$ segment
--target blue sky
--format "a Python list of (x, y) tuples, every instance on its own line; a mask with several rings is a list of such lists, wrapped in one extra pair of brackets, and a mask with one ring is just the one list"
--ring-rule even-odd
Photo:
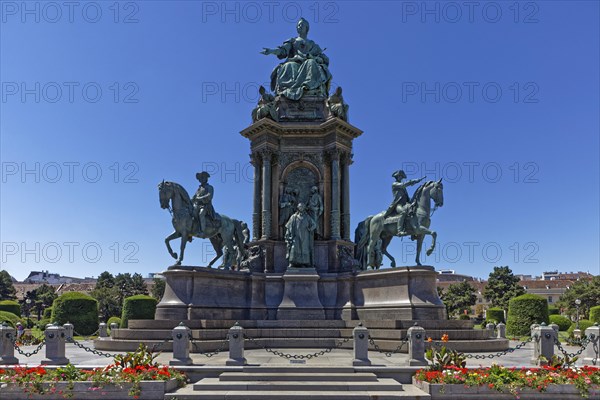
[[(351, 207), (353, 227), (366, 216), (385, 209), (391, 200), (392, 172), (403, 167), (410, 177), (445, 178), (445, 205), (435, 213), (431, 227), (438, 232), (438, 249), (424, 261), (436, 267), (485, 278), (495, 265), (509, 265), (515, 273), (538, 275), (547, 270), (600, 272), (599, 81), (599, 3), (595, 1), (470, 2), (352, 1), (295, 2), (103, 1), (74, 3), (2, 1), (0, 36), (1, 220), (2, 268), (21, 280), (32, 270), (45, 270), (71, 276), (97, 276), (102, 272), (160, 272), (172, 263), (162, 241), (173, 230), (168, 212), (159, 208), (157, 184), (163, 179), (179, 182), (192, 192), (196, 189), (195, 173), (205, 168), (212, 172), (216, 211), (250, 222), (252, 209), (252, 169), (248, 163), (249, 143), (238, 132), (249, 125), (259, 85), (267, 83), (277, 58), (258, 54), (263, 46), (273, 47), (295, 35), (295, 22), (301, 14), (310, 22), (309, 37), (326, 49), (335, 86), (342, 85), (346, 102), (350, 104), (350, 122), (365, 132), (354, 143), (354, 163), (351, 167)], [(203, 265), (213, 256), (208, 241), (196, 240), (186, 250), (186, 263)], [(390, 249), (400, 265), (411, 265), (415, 256), (411, 241), (395, 239)]]

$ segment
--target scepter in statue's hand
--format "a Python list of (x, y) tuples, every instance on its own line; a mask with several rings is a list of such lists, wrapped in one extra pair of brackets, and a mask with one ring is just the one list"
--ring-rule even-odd
[(260, 54), (267, 55), (271, 54), (275, 54), (275, 50), (273, 49), (265, 48), (264, 47), (262, 51), (260, 51)]

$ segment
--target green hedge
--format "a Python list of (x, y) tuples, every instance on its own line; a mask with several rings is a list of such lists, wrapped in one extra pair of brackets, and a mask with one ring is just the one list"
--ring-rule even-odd
[(540, 296), (532, 294), (525, 294), (510, 300), (507, 321), (507, 334), (515, 336), (522, 336), (530, 334), (530, 326), (535, 323), (539, 324), (543, 322), (549, 325), (548, 306), (546, 299)]
[[(593, 322), (589, 320), (580, 320), (579, 323), (579, 328), (581, 331), (581, 333), (582, 337), (585, 333), (585, 330), (590, 327), (594, 325), (594, 322)], [(569, 329), (568, 328), (567, 332), (569, 335), (569, 337), (573, 338), (574, 336), (574, 331), (576, 328), (576, 323), (573, 323)]]
[(113, 316), (108, 319), (107, 324), (108, 331), (110, 332), (110, 327), (112, 323), (116, 323), (120, 328), (122, 322), (121, 319), (121, 318)]
[(504, 310), (500, 308), (493, 308), (495, 307), (488, 309), (486, 313), (486, 323), (487, 323), (491, 322), (496, 324), (501, 322), (503, 323), (505, 322), (504, 315)]
[(5, 311), (0, 311), (0, 323), (5, 322), (13, 328), (16, 328), (16, 323), (20, 321), (20, 320), (19, 316), (18, 316), (13, 313)]
[(559, 315), (550, 315), (549, 318), (551, 324), (555, 324), (559, 326), (559, 331), (567, 331), (570, 327), (572, 323), (572, 321), (567, 317)]
[(600, 305), (598, 305), (590, 308), (589, 319), (590, 320), (597, 323), (600, 323)]
[(154, 319), (155, 312), (157, 303), (157, 299), (153, 297), (145, 295), (137, 295), (126, 298), (124, 301), (120, 328), (127, 328), (129, 319)]
[(458, 318), (460, 320), (469, 320), (471, 319), (469, 315), (464, 314), (460, 314)]
[(45, 319), (51, 319), (52, 313), (53, 308), (51, 307), (46, 307), (48, 308), (44, 309), (42, 317)]
[(560, 315), (560, 311), (558, 307), (554, 306), (549, 306), (548, 309), (548, 314), (551, 315)]
[(95, 332), (98, 328), (98, 301), (83, 293), (77, 292), (70, 292), (62, 295), (53, 302), (51, 319), (53, 323), (57, 322), (60, 326), (68, 322), (74, 325), (74, 329), (78, 334), (85, 335), (89, 335)]
[(19, 317), (21, 316), (21, 308), (20, 304), (16, 301), (10, 300), (2, 300), (4, 301), (0, 301), (0, 311), (10, 312), (11, 313)]

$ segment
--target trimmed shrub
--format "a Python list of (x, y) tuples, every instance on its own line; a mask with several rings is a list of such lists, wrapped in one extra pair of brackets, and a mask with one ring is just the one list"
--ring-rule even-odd
[(16, 328), (16, 323), (20, 321), (20, 317), (10, 312), (4, 311), (0, 311), (0, 323), (5, 322), (13, 328)]
[(120, 328), (122, 322), (121, 319), (121, 318), (115, 316), (108, 318), (107, 324), (108, 332), (110, 332), (110, 327), (112, 323), (116, 323)]
[(52, 323), (50, 319), (51, 318), (43, 318), (36, 323), (37, 328), (41, 330), (41, 331), (45, 331), (46, 327), (46, 325)]
[(600, 323), (600, 305), (598, 305), (590, 308), (589, 319), (589, 320), (594, 322), (596, 323)]
[(555, 324), (559, 326), (559, 331), (567, 331), (570, 327), (572, 323), (572, 321), (568, 318), (564, 316), (558, 315), (550, 315), (549, 318), (551, 324)]
[(85, 335), (89, 335), (95, 332), (98, 328), (98, 301), (83, 293), (77, 292), (70, 292), (62, 295), (53, 302), (51, 318), (52, 322), (57, 322), (60, 326), (68, 322), (74, 325), (74, 329), (78, 334)]
[(549, 306), (548, 309), (548, 314), (551, 315), (560, 315), (560, 311), (558, 307), (554, 306)]
[(10, 312), (11, 313), (19, 317), (21, 316), (21, 308), (20, 304), (16, 301), (10, 300), (2, 300), (4, 301), (0, 301), (0, 311)]
[(471, 319), (469, 315), (464, 314), (460, 314), (458, 319), (461, 320), (469, 320)]
[(42, 318), (50, 320), (52, 315), (52, 312), (53, 308), (51, 307), (47, 307), (43, 312)]
[[(594, 322), (593, 322), (589, 320), (580, 320), (579, 323), (579, 327), (582, 337), (585, 333), (585, 330), (590, 327), (594, 325)], [(570, 338), (574, 338), (574, 331), (576, 328), (576, 323), (572, 323), (571, 327), (567, 330), (567, 332)]]
[(546, 299), (540, 296), (532, 294), (524, 294), (510, 300), (507, 319), (507, 334), (515, 336), (521, 336), (530, 334), (530, 326), (535, 323), (541, 324), (543, 322), (549, 325), (548, 306)]
[(129, 319), (154, 319), (157, 302), (156, 298), (146, 295), (136, 295), (124, 299), (123, 308), (120, 328), (127, 328)]
[(496, 324), (501, 322), (503, 323), (505, 322), (504, 315), (504, 310), (500, 308), (493, 307), (493, 308), (488, 309), (486, 313), (486, 323), (487, 323), (491, 322)]

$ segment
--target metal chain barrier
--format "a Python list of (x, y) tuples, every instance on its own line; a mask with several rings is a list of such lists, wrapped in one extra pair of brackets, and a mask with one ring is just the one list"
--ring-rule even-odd
[[(513, 352), (520, 349), (529, 343), (535, 340), (537, 343), (539, 340), (539, 336), (535, 335), (530, 337), (524, 341), (518, 344), (513, 348), (509, 348), (509, 349), (492, 354), (488, 354), (484, 355), (468, 353), (464, 354), (465, 358), (470, 359), (491, 359), (505, 355)], [(437, 342), (437, 341), (432, 344), (439, 349), (444, 346), (441, 342)]]
[(115, 357), (118, 354), (113, 354), (107, 353), (94, 349), (88, 347), (82, 344), (71, 337), (66, 337), (66, 341), (73, 344), (87, 352), (100, 356), (111, 358)]
[(164, 344), (169, 342), (171, 340), (167, 339), (164, 339), (163, 341), (159, 343), (155, 343), (150, 350), (151, 353), (153, 353), (161, 350)]
[(198, 354), (200, 354), (209, 358), (214, 356), (218, 354), (223, 351), (228, 343), (229, 339), (229, 333), (228, 333), (225, 338), (217, 349), (211, 352), (203, 352), (199, 350), (198, 349), (198, 345), (194, 339), (193, 338), (191, 334), (188, 336), (190, 341)]
[(257, 339), (250, 337), (244, 334), (244, 338), (255, 344), (259, 347), (261, 347), (266, 351), (280, 357), (287, 359), (295, 359), (295, 360), (316, 358), (325, 354), (330, 353), (333, 349), (342, 347), (341, 346), (351, 340), (351, 338), (346, 338), (341, 340), (337, 342), (335, 347), (327, 348), (318, 352), (313, 353), (305, 355), (292, 354), (280, 352), (281, 351), (274, 350), (266, 346), (259, 343)]
[(97, 336), (98, 336), (99, 330), (98, 328), (96, 331), (88, 335), (84, 335), (74, 330), (73, 329), (74, 336), (78, 336), (82, 337), (84, 341), (86, 341), (90, 340), (90, 338)]
[(573, 353), (570, 353), (565, 350), (562, 345), (558, 338), (554, 338), (554, 342), (557, 347), (562, 354), (566, 357), (568, 358), (572, 358), (577, 357), (582, 354), (582, 353), (590, 342), (591, 342), (591, 339), (589, 338), (582, 339), (579, 343), (580, 348), (577, 352)]
[(391, 357), (394, 354), (399, 353), (403, 346), (408, 343), (408, 339), (405, 339), (401, 340), (401, 344), (395, 349), (392, 351), (387, 351), (381, 350), (379, 346), (375, 343), (374, 339), (370, 335), (368, 336), (369, 342), (375, 349), (377, 351), (382, 354), (383, 354), (387, 357)]
[(36, 348), (31, 352), (25, 352), (21, 350), (17, 343), (17, 339), (13, 336), (15, 335), (10, 335), (10, 337), (9, 338), (14, 348), (19, 354), (29, 358), (30, 357), (38, 353), (42, 348), (45, 344), (45, 339), (42, 339), (42, 340)]

